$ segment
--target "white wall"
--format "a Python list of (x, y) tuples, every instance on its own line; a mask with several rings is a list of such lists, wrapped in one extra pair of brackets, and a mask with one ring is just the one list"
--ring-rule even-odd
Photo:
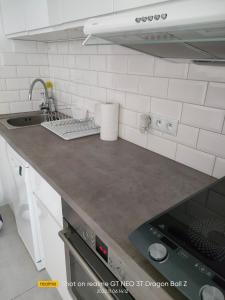
[(0, 21), (0, 114), (11, 113), (25, 111), (36, 110), (40, 103), (40, 89), (37, 88), (34, 94), (33, 101), (32, 103), (28, 101), (28, 92), (29, 86), (32, 80), (37, 77), (48, 78), (48, 65), (47, 44), (34, 42), (28, 42), (7, 40), (4, 36), (1, 23)]
[[(224, 123), (225, 113), (225, 67), (198, 66), (193, 64), (175, 64), (117, 46), (99, 46), (81, 47), (80, 42), (66, 42), (50, 43), (48, 52), (50, 77), (54, 82), (56, 99), (67, 106), (74, 105), (88, 108), (92, 112), (96, 102), (117, 102), (121, 103), (120, 122), (120, 137), (127, 140), (211, 175), (218, 177), (225, 175), (225, 127)], [(146, 134), (141, 134), (138, 129), (139, 113), (150, 112), (167, 115), (180, 121), (177, 138), (156, 131)]]

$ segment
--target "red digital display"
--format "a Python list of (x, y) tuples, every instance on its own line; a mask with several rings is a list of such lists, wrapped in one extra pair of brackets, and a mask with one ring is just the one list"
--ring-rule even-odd
[(107, 263), (108, 261), (108, 249), (107, 245), (105, 245), (96, 235), (96, 250)]

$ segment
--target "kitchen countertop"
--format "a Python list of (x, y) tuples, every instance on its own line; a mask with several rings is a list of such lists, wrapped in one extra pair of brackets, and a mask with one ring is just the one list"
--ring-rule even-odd
[[(102, 142), (97, 135), (69, 141), (65, 141), (58, 137), (41, 126), (34, 126), (8, 130), (4, 125), (0, 124), (0, 133), (13, 148), (38, 171), (72, 208), (87, 218), (88, 222), (108, 236), (114, 245), (119, 249), (155, 280), (163, 279), (133, 247), (128, 238), (129, 234), (144, 222), (171, 207), (212, 182), (216, 179), (150, 151), (120, 139), (115, 142)], [(172, 299), (183, 299), (181, 295), (173, 288), (167, 291)]]

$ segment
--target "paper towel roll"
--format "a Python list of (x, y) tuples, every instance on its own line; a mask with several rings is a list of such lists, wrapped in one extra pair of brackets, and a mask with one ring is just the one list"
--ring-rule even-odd
[(100, 105), (100, 118), (98, 115), (98, 123), (100, 123), (101, 128), (100, 133), (100, 137), (102, 140), (109, 141), (113, 141), (117, 140), (118, 136), (119, 124), (119, 104), (115, 103), (106, 103)]

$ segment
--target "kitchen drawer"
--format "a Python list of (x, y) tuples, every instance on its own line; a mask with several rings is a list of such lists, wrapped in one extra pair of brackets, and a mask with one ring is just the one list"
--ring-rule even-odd
[(32, 190), (35, 195), (43, 204), (48, 210), (49, 212), (54, 218), (60, 226), (63, 226), (62, 207), (61, 196), (47, 183), (45, 179), (40, 176), (35, 170), (31, 168), (31, 172), (30, 177), (31, 175)]

